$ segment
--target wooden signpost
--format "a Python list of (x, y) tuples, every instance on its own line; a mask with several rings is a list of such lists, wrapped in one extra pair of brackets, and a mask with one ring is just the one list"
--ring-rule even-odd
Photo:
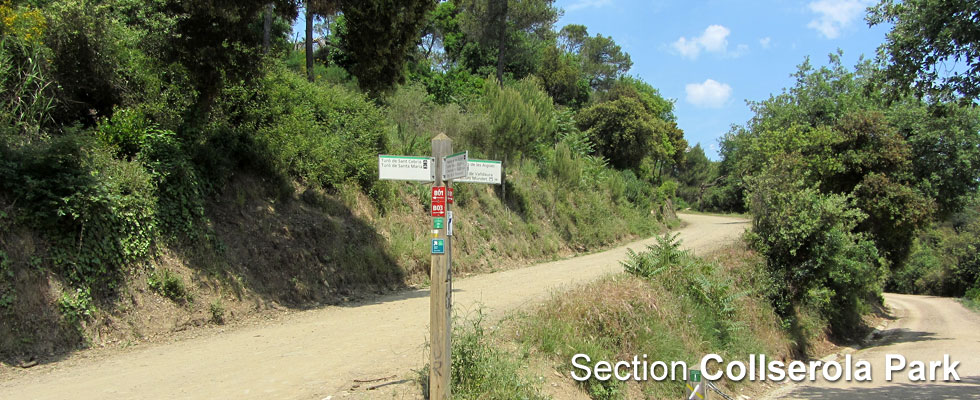
[(502, 164), (498, 161), (472, 160), (466, 151), (453, 154), (452, 140), (443, 133), (432, 139), (432, 157), (422, 157), (379, 155), (379, 178), (387, 180), (403, 180), (432, 182), (430, 212), (432, 219), (431, 229), (430, 302), (430, 355), (429, 388), (430, 399), (447, 399), (451, 397), (450, 387), (451, 359), (452, 257), (453, 216), (452, 207), (453, 201), (452, 182), (463, 182), (493, 184), (502, 184)]

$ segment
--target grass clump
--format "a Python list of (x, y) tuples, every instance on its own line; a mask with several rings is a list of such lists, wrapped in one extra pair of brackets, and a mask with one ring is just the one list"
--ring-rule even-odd
[(209, 304), (209, 309), (211, 316), (211, 322), (218, 324), (224, 324), (225, 320), (225, 309), (220, 297)]
[(188, 303), (194, 300), (189, 292), (182, 278), (166, 269), (161, 269), (152, 271), (147, 278), (147, 283), (152, 290), (164, 297), (178, 303)]
[[(485, 316), (481, 310), (477, 310), (474, 315), (463, 318), (453, 318), (451, 384), (452, 398), (460, 399), (547, 399), (521, 370), (521, 364), (515, 356), (500, 349), (499, 338), (487, 329)], [(423, 397), (429, 398), (428, 378), (430, 365), (426, 364), (422, 370), (418, 371), (417, 380), (423, 390)]]

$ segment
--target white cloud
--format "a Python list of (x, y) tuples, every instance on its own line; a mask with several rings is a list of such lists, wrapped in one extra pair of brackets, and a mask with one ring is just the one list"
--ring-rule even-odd
[(765, 49), (768, 49), (771, 45), (771, 37), (766, 37), (759, 40), (760, 45)]
[(683, 56), (692, 59), (696, 59), (700, 52), (700, 46), (696, 38), (689, 41), (686, 37), (680, 37), (672, 46)]
[(809, 22), (808, 27), (817, 30), (825, 37), (829, 39), (834, 39), (839, 37), (843, 29), (847, 28), (856, 20), (863, 16), (866, 7), (870, 4), (868, 0), (819, 0), (808, 3), (809, 10), (817, 14), (817, 17)]
[(587, 8), (600, 8), (611, 4), (612, 0), (579, 0), (566, 7), (566, 11), (574, 11)]
[(671, 45), (681, 56), (692, 59), (696, 59), (702, 50), (708, 52), (720, 53), (724, 54), (727, 50), (728, 44), (727, 38), (731, 33), (730, 29), (721, 25), (709, 25), (700, 36), (691, 38), (681, 37)]
[(728, 44), (727, 37), (731, 32), (728, 28), (720, 25), (710, 25), (705, 31), (699, 39), (699, 41), (706, 51), (713, 52), (721, 52), (725, 50)]
[(726, 103), (731, 96), (732, 92), (731, 86), (711, 79), (707, 79), (702, 83), (693, 83), (685, 85), (685, 90), (687, 95), (686, 100), (690, 103), (696, 106), (706, 108), (720, 108)]

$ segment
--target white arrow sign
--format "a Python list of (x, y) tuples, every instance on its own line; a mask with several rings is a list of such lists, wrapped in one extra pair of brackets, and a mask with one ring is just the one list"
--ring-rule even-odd
[(379, 155), (379, 179), (384, 180), (405, 180), (414, 181), (431, 182), (435, 180), (434, 159), (430, 157), (396, 156), (388, 155)]
[(470, 159), (468, 162), (468, 173), (464, 178), (455, 179), (455, 182), (494, 184), (502, 184), (502, 165), (501, 161)]
[(443, 180), (453, 180), (467, 176), (468, 170), (468, 151), (464, 151), (462, 152), (456, 153), (446, 157), (443, 160)]

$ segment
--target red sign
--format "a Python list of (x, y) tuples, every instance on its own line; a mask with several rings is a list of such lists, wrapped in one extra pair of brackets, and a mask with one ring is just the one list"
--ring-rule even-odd
[(445, 217), (446, 213), (446, 187), (432, 187), (431, 196), (431, 217)]
[(448, 191), (448, 196), (447, 200), (448, 204), (454, 204), (454, 192), (453, 188), (449, 188)]

